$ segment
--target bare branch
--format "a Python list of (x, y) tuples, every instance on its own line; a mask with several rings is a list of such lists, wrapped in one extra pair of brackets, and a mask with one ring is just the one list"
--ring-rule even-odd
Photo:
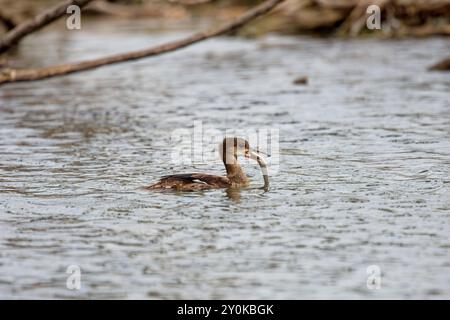
[(9, 32), (6, 35), (0, 42), (0, 53), (3, 53), (16, 44), (23, 38), (29, 34), (36, 31), (54, 21), (65, 14), (67, 9), (71, 5), (76, 5), (81, 8), (93, 0), (66, 0), (60, 4), (43, 12), (32, 19), (24, 22), (20, 24)]
[(143, 58), (157, 55), (177, 50), (207, 39), (227, 33), (243, 26), (258, 17), (268, 12), (284, 0), (266, 0), (266, 1), (248, 11), (239, 17), (217, 28), (197, 33), (186, 38), (164, 44), (146, 49), (122, 54), (113, 55), (106, 57), (77, 63), (60, 65), (37, 69), (9, 70), (4, 70), (0, 77), (0, 85), (8, 82), (27, 81), (31, 81), (54, 77), (97, 68), (106, 65), (114, 64), (122, 62), (135, 60)]

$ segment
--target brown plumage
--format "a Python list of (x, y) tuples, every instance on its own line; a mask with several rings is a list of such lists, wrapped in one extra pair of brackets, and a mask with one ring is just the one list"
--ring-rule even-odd
[(224, 188), (237, 188), (244, 187), (249, 185), (249, 180), (239, 164), (237, 160), (238, 155), (242, 155), (246, 157), (257, 161), (261, 168), (264, 180), (264, 189), (268, 189), (269, 182), (268, 179), (267, 165), (265, 161), (259, 153), (252, 150), (246, 140), (241, 138), (225, 138), (219, 146), (219, 150), (227, 173), (226, 177), (200, 173), (180, 174), (171, 175), (162, 177), (158, 182), (144, 188), (150, 190), (174, 190), (189, 191)]

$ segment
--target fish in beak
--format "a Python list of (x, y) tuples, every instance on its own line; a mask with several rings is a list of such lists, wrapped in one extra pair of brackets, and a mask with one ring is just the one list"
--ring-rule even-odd
[(260, 166), (264, 181), (264, 187), (263, 187), (265, 191), (268, 191), (269, 187), (268, 169), (266, 160), (263, 157), (260, 152), (255, 151), (250, 149), (245, 155), (246, 157), (257, 161), (259, 165)]

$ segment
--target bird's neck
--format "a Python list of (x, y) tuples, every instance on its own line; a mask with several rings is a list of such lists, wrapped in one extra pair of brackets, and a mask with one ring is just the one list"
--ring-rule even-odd
[(233, 186), (243, 186), (248, 185), (249, 181), (246, 175), (237, 161), (235, 158), (231, 161), (224, 162), (227, 174), (227, 177)]

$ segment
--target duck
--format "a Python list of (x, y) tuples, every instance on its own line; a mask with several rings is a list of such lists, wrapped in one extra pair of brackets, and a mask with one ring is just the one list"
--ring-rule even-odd
[(143, 188), (149, 190), (167, 190), (190, 191), (194, 191), (211, 189), (230, 188), (241, 188), (249, 186), (250, 182), (248, 177), (244, 172), (238, 161), (238, 156), (242, 156), (256, 161), (260, 167), (264, 181), (263, 189), (267, 192), (269, 187), (268, 168), (267, 163), (260, 151), (254, 150), (251, 148), (248, 141), (242, 138), (236, 137), (226, 137), (219, 145), (218, 150), (225, 167), (226, 172), (226, 176), (220, 176), (201, 173), (197, 173), (177, 174), (164, 176), (157, 182)]

